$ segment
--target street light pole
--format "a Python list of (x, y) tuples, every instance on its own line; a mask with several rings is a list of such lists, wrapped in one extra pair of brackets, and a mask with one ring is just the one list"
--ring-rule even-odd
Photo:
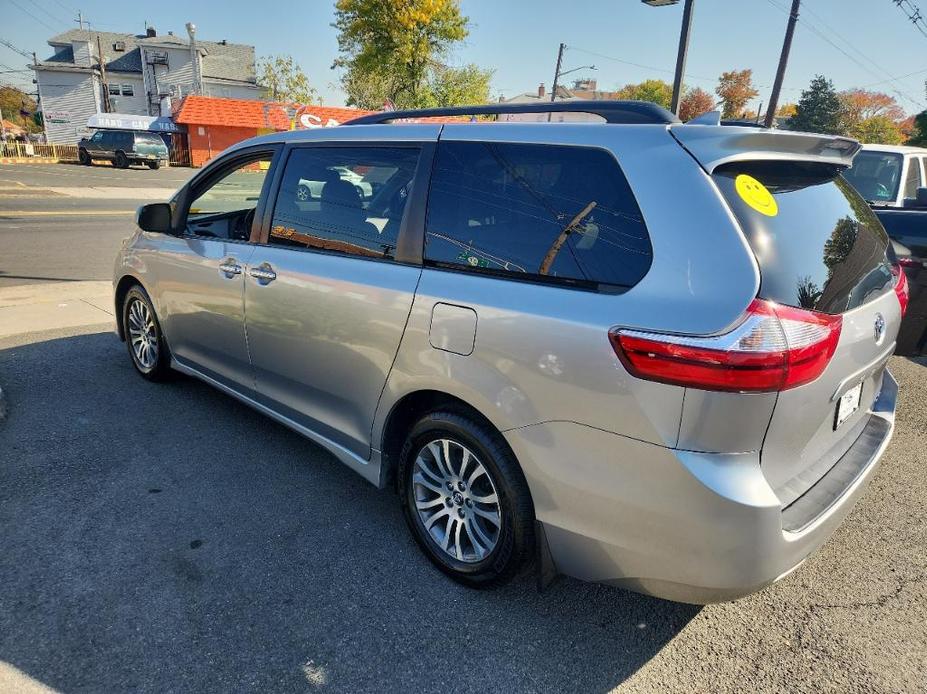
[(679, 115), (679, 105), (681, 97), (682, 83), (684, 75), (687, 58), (688, 47), (690, 35), (694, 0), (686, 0), (684, 9), (676, 63), (672, 96), (670, 109), (675, 115)]
[(766, 128), (771, 128), (774, 122), (775, 114), (789, 56), (793, 36), (799, 13), (800, 0), (792, 0), (792, 4), (777, 72), (769, 102), (764, 123)]

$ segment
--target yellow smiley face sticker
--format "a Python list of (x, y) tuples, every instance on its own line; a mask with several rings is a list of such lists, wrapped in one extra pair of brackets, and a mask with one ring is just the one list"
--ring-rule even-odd
[(772, 217), (778, 215), (778, 206), (774, 197), (766, 187), (759, 181), (751, 176), (744, 174), (740, 174), (735, 179), (735, 189), (743, 201), (753, 209), (762, 214)]

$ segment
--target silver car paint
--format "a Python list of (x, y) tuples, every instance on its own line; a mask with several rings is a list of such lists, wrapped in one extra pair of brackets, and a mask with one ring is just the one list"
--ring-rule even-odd
[[(266, 342), (267, 373), (276, 371), (277, 387), (262, 394), (232, 384), (235, 368), (220, 381), (206, 364), (174, 358), (180, 370), (199, 376), (323, 445), (371, 482), (385, 483), (380, 447), (388, 414), (403, 397), (420, 390), (440, 390), (470, 403), (503, 432), (523, 467), (558, 570), (574, 576), (617, 583), (676, 599), (704, 601), (746, 594), (790, 570), (828, 537), (875, 469), (878, 457), (839, 501), (796, 538), (781, 531), (781, 501), (760, 458), (763, 432), (775, 407), (777, 394), (741, 395), (694, 391), (632, 378), (617, 361), (606, 335), (615, 326), (694, 334), (719, 334), (734, 324), (759, 288), (759, 273), (752, 252), (709, 176), (675, 140), (682, 129), (659, 126), (603, 126), (588, 124), (450, 124), (361, 126), (271, 135), (231, 148), (230, 153), (256, 142), (434, 141), (440, 131), (442, 139), (507, 141), (604, 147), (614, 153), (628, 178), (651, 233), (655, 261), (648, 275), (628, 293), (608, 295), (474, 275), (262, 247), (243, 262), (242, 301), (276, 284), (281, 303), (256, 301), (255, 323)], [(150, 291), (170, 345), (193, 339), (192, 356), (205, 336), (179, 337), (176, 330), (194, 314), (235, 322), (234, 295), (210, 277), (205, 288), (184, 286), (197, 278), (176, 276), (180, 264), (216, 266), (232, 249), (183, 248), (184, 240), (139, 232), (117, 258), (116, 281), (131, 274)], [(334, 287), (357, 292), (359, 304), (340, 306), (362, 319), (350, 335), (315, 322), (311, 304), (332, 296)], [(265, 287), (250, 286), (249, 267), (268, 261), (268, 252), (314, 257), (294, 263), (276, 258), (277, 281)], [(716, 128), (696, 126), (718, 160), (742, 155), (743, 143)], [(327, 373), (307, 353), (339, 339), (348, 344)], [(381, 336), (367, 342), (365, 319), (384, 309), (391, 314)], [(332, 374), (347, 374), (361, 362), (366, 378), (344, 390)], [(437, 326), (433, 318), (437, 304), (449, 304), (477, 314), (440, 311)], [(370, 280), (363, 276), (374, 264), (385, 270)], [(379, 403), (367, 398), (384, 378)], [(885, 317), (894, 332), (899, 318), (886, 310)], [(472, 333), (472, 352), (461, 348)], [(165, 315), (177, 310), (180, 323)], [(219, 311), (209, 300), (221, 297)]]

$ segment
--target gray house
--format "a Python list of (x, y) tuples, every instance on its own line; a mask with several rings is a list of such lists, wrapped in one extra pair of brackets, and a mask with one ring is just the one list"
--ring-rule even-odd
[[(87, 119), (95, 113), (110, 112), (149, 116), (170, 115), (170, 102), (194, 91), (197, 78), (201, 86), (199, 92), (208, 96), (261, 99), (264, 91), (256, 82), (254, 46), (222, 42), (196, 41), (196, 70), (189, 39), (171, 34), (159, 36), (152, 27), (144, 35), (137, 35), (76, 29), (65, 32), (47, 40), (54, 51), (53, 56), (34, 65), (40, 102), (43, 112), (48, 143), (73, 144), (86, 132)], [(101, 75), (99, 54), (101, 50), (105, 77), (105, 88)]]

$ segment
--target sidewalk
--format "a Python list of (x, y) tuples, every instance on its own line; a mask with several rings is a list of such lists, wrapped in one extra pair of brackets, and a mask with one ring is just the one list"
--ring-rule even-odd
[(112, 284), (107, 281), (77, 281), (22, 285), (0, 288), (0, 338), (21, 334), (56, 329), (95, 325), (110, 326), (114, 325)]

